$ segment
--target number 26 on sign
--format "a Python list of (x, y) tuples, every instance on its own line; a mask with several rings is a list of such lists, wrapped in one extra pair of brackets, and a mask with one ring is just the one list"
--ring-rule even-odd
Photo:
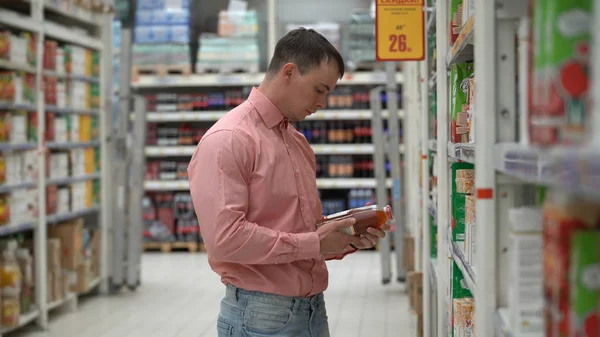
[(378, 61), (419, 61), (425, 59), (425, 25), (424, 0), (377, 0), (376, 5), (376, 53)]

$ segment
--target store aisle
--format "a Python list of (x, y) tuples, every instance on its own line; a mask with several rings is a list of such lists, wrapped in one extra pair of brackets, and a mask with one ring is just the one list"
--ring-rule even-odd
[[(74, 313), (58, 314), (51, 318), (50, 330), (44, 333), (31, 329), (8, 336), (13, 337), (198, 337), (216, 337), (216, 318), (219, 302), (223, 295), (224, 289), (218, 278), (209, 268), (205, 255), (181, 253), (163, 254), (144, 254), (143, 265), (143, 285), (134, 293), (125, 290), (120, 296), (91, 298), (80, 302), (80, 309)], [(403, 336), (408, 334), (408, 300), (401, 285), (394, 284), (384, 287), (380, 283), (379, 255), (375, 252), (361, 252), (348, 257), (343, 261), (336, 261), (329, 264), (331, 281), (326, 297), (332, 337), (354, 337), (365, 336), (380, 337)]]

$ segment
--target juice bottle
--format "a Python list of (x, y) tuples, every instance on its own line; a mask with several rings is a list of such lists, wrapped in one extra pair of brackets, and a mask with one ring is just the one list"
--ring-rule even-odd
[(393, 220), (393, 214), (390, 206), (380, 207), (376, 205), (371, 205), (347, 210), (326, 216), (321, 222), (316, 225), (319, 227), (330, 221), (352, 218), (357, 219), (354, 225), (339, 230), (346, 234), (353, 236), (359, 236), (367, 232), (368, 227), (381, 228), (390, 220)]

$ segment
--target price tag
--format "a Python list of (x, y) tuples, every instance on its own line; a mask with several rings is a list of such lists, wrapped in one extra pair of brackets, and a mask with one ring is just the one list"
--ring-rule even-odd
[(424, 60), (425, 54), (425, 33), (424, 10), (424, 0), (377, 0), (376, 5), (376, 55), (378, 61), (419, 61)]

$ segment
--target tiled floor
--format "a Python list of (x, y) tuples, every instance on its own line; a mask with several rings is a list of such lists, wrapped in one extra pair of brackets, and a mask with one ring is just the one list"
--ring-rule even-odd
[[(143, 284), (134, 294), (125, 289), (122, 294), (108, 297), (96, 297), (80, 302), (77, 312), (51, 315), (50, 329), (44, 333), (32, 328), (7, 336), (12, 337), (210, 337), (216, 336), (216, 317), (224, 289), (218, 278), (209, 268), (205, 255), (199, 254), (175, 253), (167, 254), (145, 254), (143, 261)], [(401, 285), (395, 284), (381, 286), (379, 255), (375, 252), (360, 252), (340, 261), (330, 262), (330, 286), (326, 293), (326, 299), (332, 337), (377, 337), (408, 336), (408, 301)]]

